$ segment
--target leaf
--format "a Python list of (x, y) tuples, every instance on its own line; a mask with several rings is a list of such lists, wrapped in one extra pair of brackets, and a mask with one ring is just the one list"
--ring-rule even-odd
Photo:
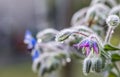
[(113, 51), (120, 50), (120, 48), (115, 47), (109, 44), (105, 44), (107, 45), (104, 45), (104, 51)]
[(68, 37), (72, 34), (69, 32), (67, 32), (62, 35), (58, 37), (58, 41), (63, 41), (68, 38), (70, 38)]
[(115, 73), (111, 71), (111, 73), (110, 71), (108, 77), (118, 77)]
[(118, 54), (113, 54), (111, 55), (112, 59), (112, 62), (119, 61), (120, 61), (120, 55)]

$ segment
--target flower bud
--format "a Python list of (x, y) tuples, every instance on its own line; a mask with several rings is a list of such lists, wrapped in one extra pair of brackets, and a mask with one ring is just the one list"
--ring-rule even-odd
[(120, 22), (120, 20), (118, 16), (116, 15), (112, 15), (108, 16), (108, 18), (106, 20), (107, 25), (108, 23), (108, 26), (118, 26)]
[(99, 73), (100, 72), (101, 72), (103, 66), (102, 59), (100, 58), (96, 58), (94, 62), (94, 68), (95, 72)]
[(46, 29), (37, 33), (36, 37), (39, 43), (43, 42), (47, 42), (51, 41), (55, 39), (55, 35), (59, 32), (57, 30), (50, 28), (48, 29)]
[(55, 40), (61, 42), (66, 40), (67, 39), (68, 39), (72, 32), (72, 30), (68, 29), (64, 29), (60, 31), (56, 36)]
[(83, 67), (83, 72), (86, 76), (90, 71), (92, 63), (91, 59), (87, 58), (84, 60)]

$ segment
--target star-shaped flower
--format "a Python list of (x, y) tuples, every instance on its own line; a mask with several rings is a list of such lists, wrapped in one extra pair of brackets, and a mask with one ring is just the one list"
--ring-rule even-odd
[(93, 40), (89, 39), (86, 39), (84, 40), (79, 43), (73, 45), (74, 47), (78, 49), (82, 48), (82, 51), (83, 49), (87, 57), (90, 53), (91, 51), (92, 53), (92, 51), (96, 53), (97, 54), (99, 54), (99, 47), (97, 42)]

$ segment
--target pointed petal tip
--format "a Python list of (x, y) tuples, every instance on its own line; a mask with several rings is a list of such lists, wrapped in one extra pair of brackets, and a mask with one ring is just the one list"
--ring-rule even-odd
[(93, 44), (93, 49), (96, 54), (99, 54), (99, 48), (97, 43), (95, 41)]
[(86, 55), (87, 57), (90, 53), (90, 47), (85, 47), (86, 51)]

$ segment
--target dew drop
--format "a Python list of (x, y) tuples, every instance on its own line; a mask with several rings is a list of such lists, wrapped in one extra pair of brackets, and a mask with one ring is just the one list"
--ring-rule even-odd
[(68, 58), (66, 60), (68, 63), (72, 61), (70, 60), (72, 59)]

